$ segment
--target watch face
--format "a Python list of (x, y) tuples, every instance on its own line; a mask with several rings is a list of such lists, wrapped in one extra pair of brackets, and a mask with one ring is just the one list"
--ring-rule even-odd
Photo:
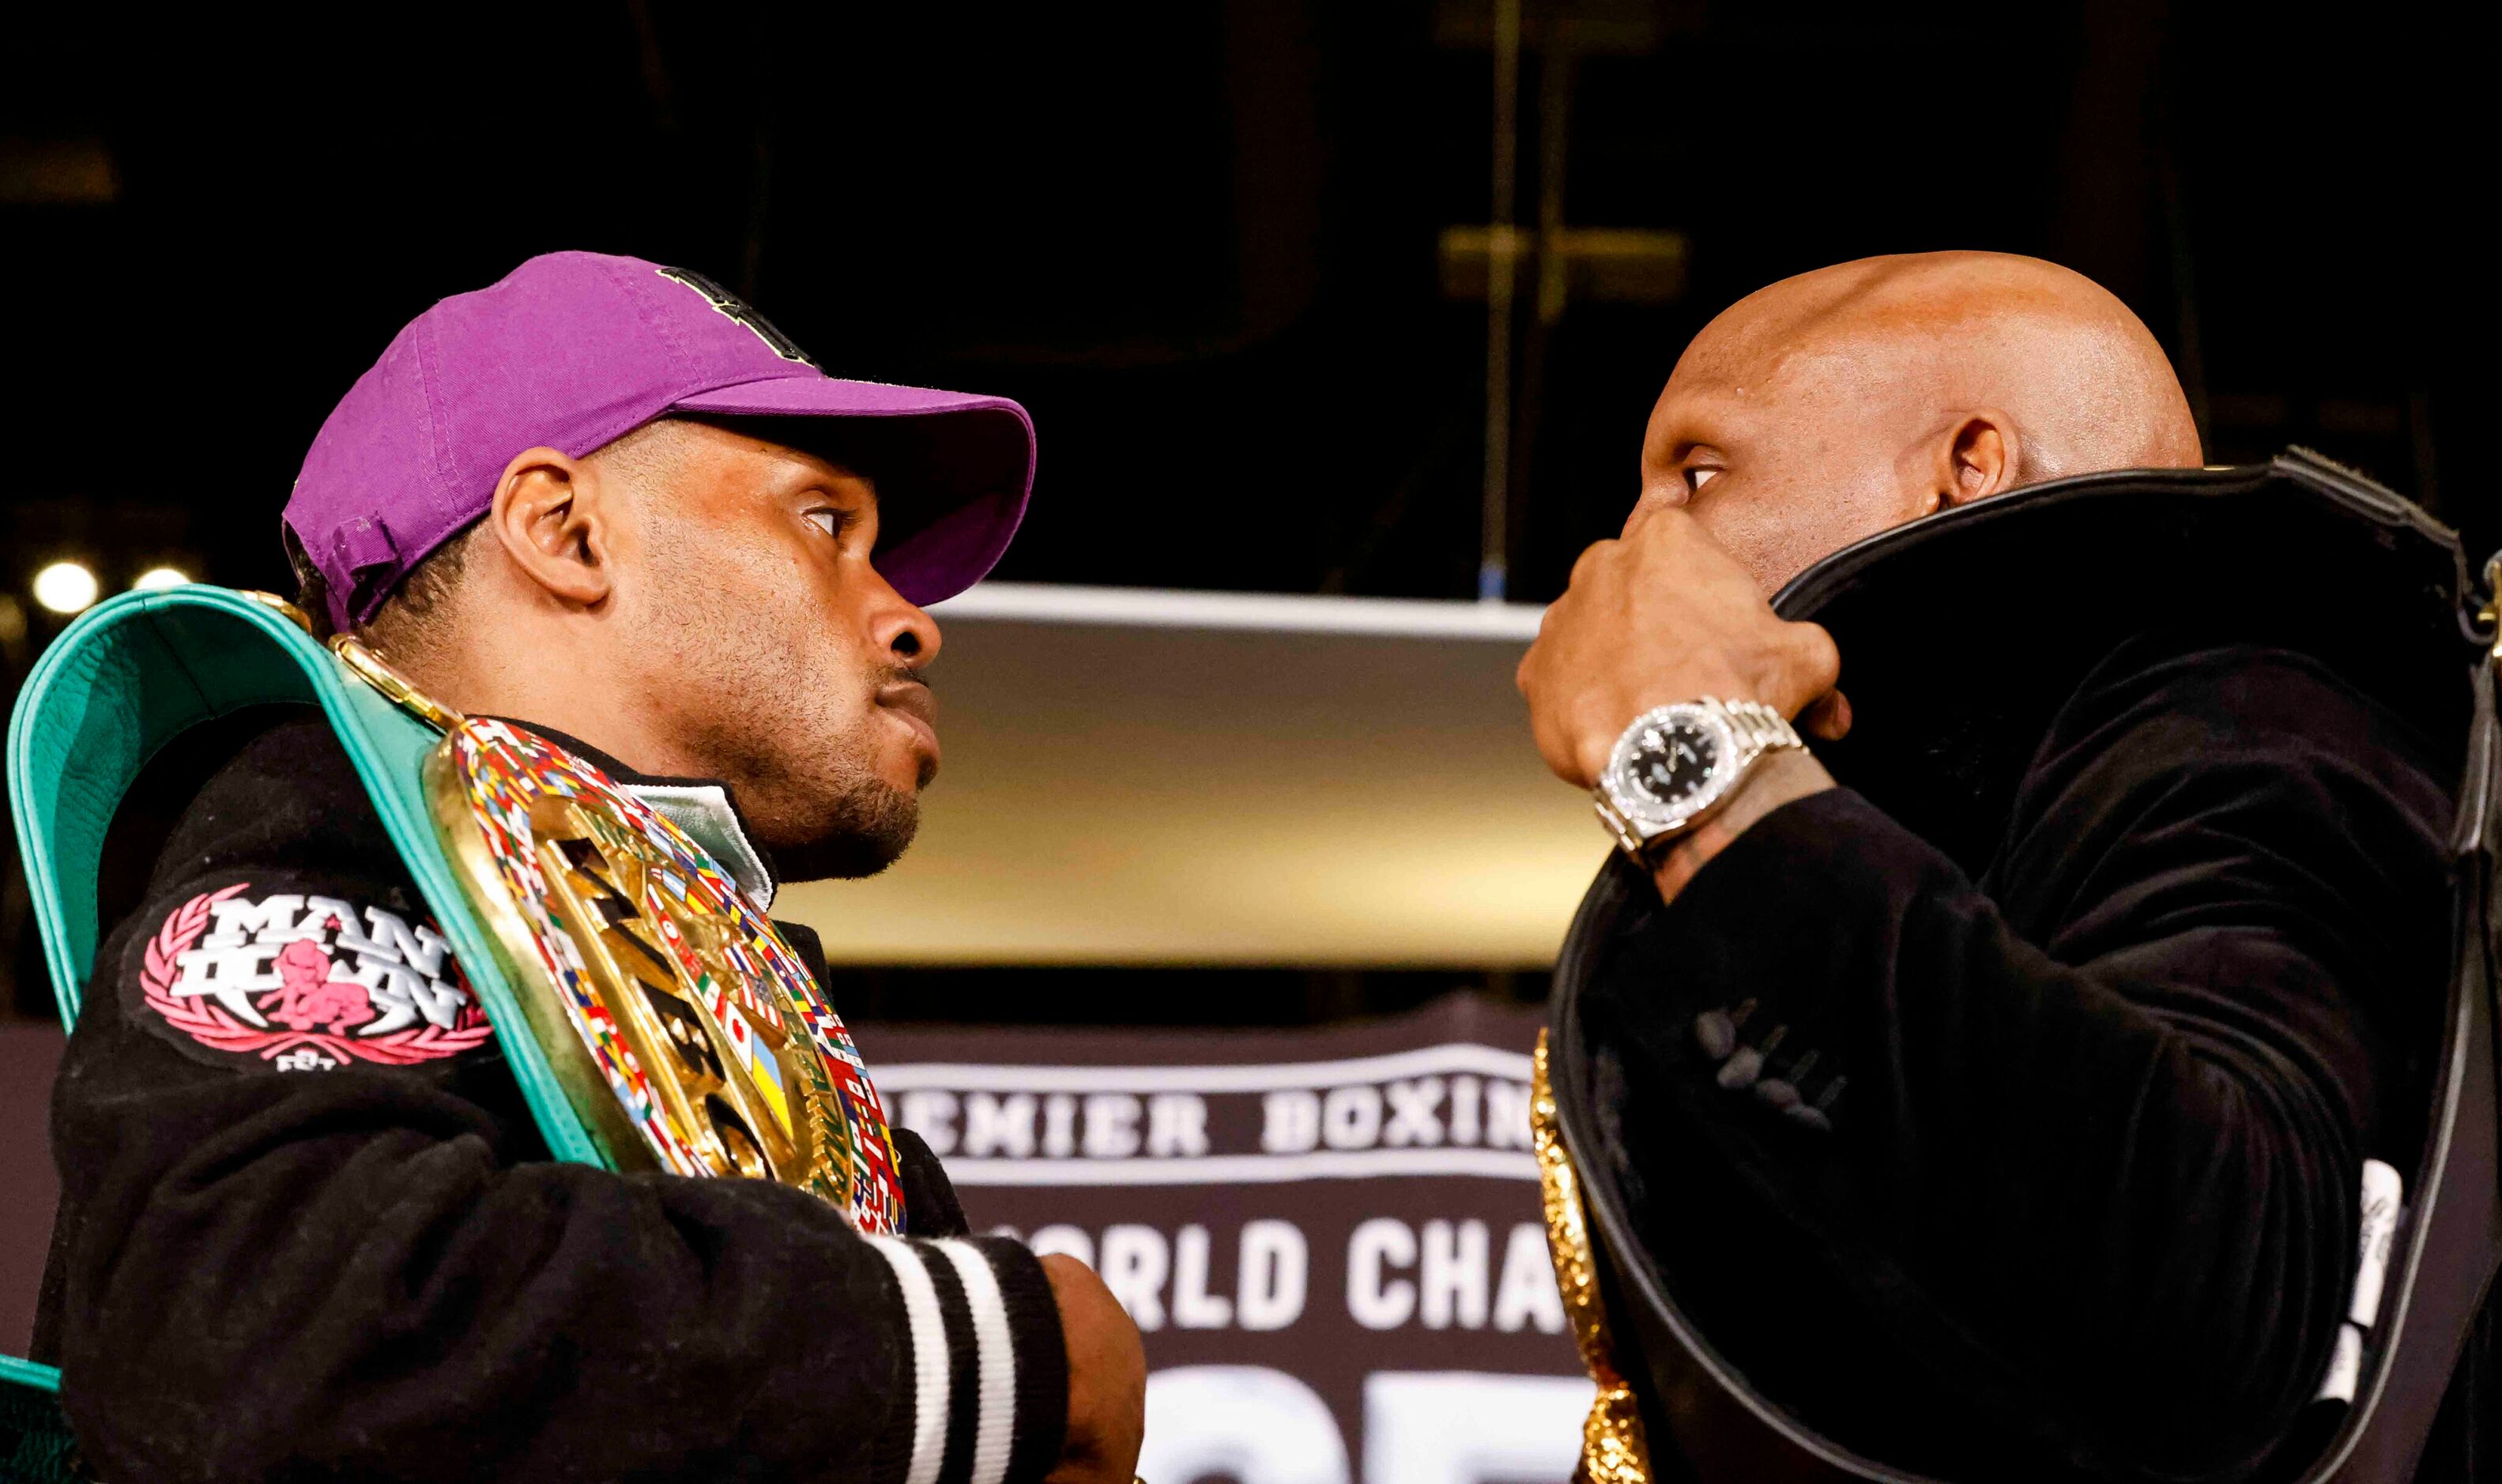
[(1642, 729), (1628, 759), (1632, 784), (1670, 811), (1691, 806), (1712, 779), (1722, 749), (1717, 733), (1693, 720), (1677, 718)]
[(1735, 741), (1722, 718), (1702, 707), (1682, 704), (1663, 708), (1642, 718), (1619, 743), (1603, 782), (1617, 808), (1628, 817), (1653, 828), (1675, 827), (1708, 805), (1724, 788), (1734, 760)]

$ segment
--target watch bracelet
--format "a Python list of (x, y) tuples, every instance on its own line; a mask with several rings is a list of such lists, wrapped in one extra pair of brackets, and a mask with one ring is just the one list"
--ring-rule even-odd
[(1805, 743), (1788, 721), (1773, 707), (1751, 700), (1725, 700), (1716, 702), (1731, 720), (1739, 740), (1750, 757), (1779, 748), (1803, 748)]

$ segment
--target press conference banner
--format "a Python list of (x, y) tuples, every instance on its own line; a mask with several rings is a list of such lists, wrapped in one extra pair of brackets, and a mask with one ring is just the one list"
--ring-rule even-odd
[(1527, 1109), (1537, 1015), (1456, 995), (1401, 1019), (1309, 1031), (1142, 1032), (882, 1028), (861, 1037), (896, 1121), (920, 1133), (945, 1163), (975, 1224), (1090, 1263), (1140, 1326), (1150, 1366), (1143, 1476), (1154, 1484), (1528, 1484), (1570, 1477), (1592, 1388), (1577, 1366), (1544, 1242)]

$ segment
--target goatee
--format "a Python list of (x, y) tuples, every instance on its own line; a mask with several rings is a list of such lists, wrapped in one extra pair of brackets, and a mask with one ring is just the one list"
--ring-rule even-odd
[(773, 846), (773, 860), (779, 875), (786, 881), (863, 878), (877, 874), (899, 858), (914, 840), (920, 820), (917, 795), (872, 776), (855, 781), (835, 802), (827, 828), (808, 842)]

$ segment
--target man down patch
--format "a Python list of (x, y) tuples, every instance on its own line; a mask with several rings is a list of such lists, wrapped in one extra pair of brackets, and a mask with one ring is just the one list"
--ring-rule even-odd
[(168, 1027), (209, 1051), (257, 1059), (281, 1070), (321, 1070), (360, 1062), (402, 1066), (445, 1059), (486, 1044), (493, 1032), (446, 941), (429, 924), (414, 926), (386, 907), (296, 893), (248, 898), (249, 882), (195, 896), (172, 913), (144, 950), (140, 977), (141, 998)]

